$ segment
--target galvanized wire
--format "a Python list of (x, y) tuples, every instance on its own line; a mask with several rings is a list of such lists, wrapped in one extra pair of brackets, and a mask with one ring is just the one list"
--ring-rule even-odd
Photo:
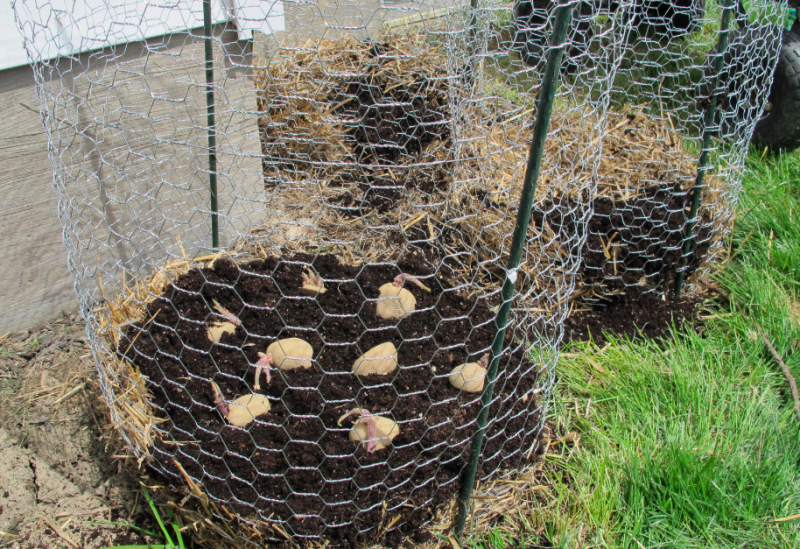
[[(554, 12), (547, 2), (338, 2), (210, 3), (211, 33), (203, 32), (203, 11), (182, 4), (110, 3), (91, 9), (16, 1), (14, 10), (34, 67), (70, 265), (112, 418), (136, 455), (175, 487), (187, 486), (218, 519), (238, 525), (226, 536), (328, 541), (338, 546), (383, 540), (387, 545), (450, 521), (447, 504), (457, 491), (481, 396), (458, 392), (448, 381), (451, 366), (480, 360), (492, 344), (484, 335), (496, 313), (524, 177)], [(478, 475), (482, 490), (526, 467), (537, 455), (566, 318), (638, 293), (667, 292), (680, 271), (694, 292), (718, 254), (739, 188), (749, 138), (765, 104), (780, 42), (780, 4), (752, 1), (742, 30), (732, 33), (719, 90), (709, 89), (721, 13), (714, 4), (667, 5), (649, 0), (625, 0), (618, 3), (569, 2), (574, 9), (533, 207), (511, 304), (509, 334), (503, 344)], [(352, 356), (386, 326), (375, 324), (376, 273), (399, 273), (398, 264), (414, 266), (436, 300), (406, 283), (425, 306), (407, 317), (396, 335), (401, 373), (419, 372), (426, 382), (406, 385), (397, 373), (376, 386), (349, 373)], [(295, 388), (303, 374), (274, 370), (265, 390), (253, 388), (257, 354), (278, 338), (299, 335), (316, 342), (306, 409)], [(370, 390), (394, 397), (371, 411), (396, 420), (402, 433), (390, 447), (373, 452), (348, 438), (348, 425), (336, 426), (334, 414), (371, 402)], [(719, 135), (706, 152), (710, 158), (690, 253), (682, 255), (708, 97), (726, 95), (719, 107)], [(225, 400), (250, 391), (267, 395), (272, 409), (245, 427), (233, 427), (215, 406), (210, 381), (223, 385)], [(198, 347), (207, 327), (222, 320), (217, 297), (242, 323), (217, 342)], [(299, 294), (295, 285), (301, 271), (337, 272), (324, 280), (329, 296)], [(356, 314), (332, 302), (335, 292), (363, 302)], [(344, 378), (355, 388), (345, 397), (325, 392)], [(330, 328), (355, 325), (345, 340), (330, 339)], [(212, 44), (213, 81), (207, 83), (205, 42)], [(429, 323), (414, 336), (407, 323), (423, 316)], [(428, 402), (420, 417), (409, 417), (410, 402)], [(215, 135), (215, 166), (209, 165), (209, 133)], [(297, 325), (293, 311), (301, 309), (312, 319)], [(212, 244), (212, 219), (218, 220), (219, 246)], [(442, 307), (459, 301), (458, 313)], [(434, 415), (437, 406), (454, 412)]]

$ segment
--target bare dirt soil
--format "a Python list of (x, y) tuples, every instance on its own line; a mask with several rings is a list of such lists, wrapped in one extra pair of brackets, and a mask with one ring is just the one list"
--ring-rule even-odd
[(85, 339), (85, 323), (74, 316), (66, 314), (39, 329), (0, 334), (0, 547), (24, 549), (76, 548), (87, 549), (146, 542), (127, 527), (89, 524), (93, 522), (113, 521), (135, 523), (146, 518), (137, 481), (123, 470), (120, 463), (105, 447), (107, 440), (102, 430), (109, 424), (101, 403), (91, 351)]

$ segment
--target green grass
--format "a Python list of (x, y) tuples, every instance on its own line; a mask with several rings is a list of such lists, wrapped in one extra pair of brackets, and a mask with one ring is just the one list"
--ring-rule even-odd
[(178, 523), (171, 507), (166, 507), (166, 520), (163, 519), (147, 488), (143, 484), (141, 488), (155, 519), (160, 529), (158, 532), (145, 529), (131, 524), (116, 522), (91, 522), (89, 524), (121, 526), (129, 528), (133, 531), (153, 539), (158, 539), (160, 543), (155, 544), (137, 545), (123, 545), (104, 548), (107, 549), (187, 549)]
[[(550, 415), (556, 426), (555, 439), (572, 432), (579, 444), (562, 444), (550, 450), (544, 482), (553, 486), (530, 499), (529, 527), (517, 537), (542, 532), (558, 548), (800, 548), (800, 519), (776, 521), (800, 513), (800, 431), (784, 377), (760, 341), (760, 330), (771, 340), (795, 375), (800, 379), (800, 349), (794, 350), (800, 335), (800, 233), (796, 217), (800, 209), (800, 154), (760, 160), (756, 153), (750, 158), (733, 239), (734, 257), (718, 277), (730, 300), (708, 304), (709, 317), (699, 330), (676, 331), (674, 340), (664, 343), (615, 340), (602, 350), (590, 344), (573, 345), (557, 367), (558, 380)], [(473, 544), (481, 548), (517, 546), (491, 532)], [(591, 360), (605, 371), (601, 374)]]

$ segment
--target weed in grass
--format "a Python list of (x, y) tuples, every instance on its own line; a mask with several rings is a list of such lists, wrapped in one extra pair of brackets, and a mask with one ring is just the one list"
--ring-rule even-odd
[[(93, 522), (89, 524), (123, 526), (131, 529), (138, 533), (160, 540), (158, 544), (135, 545), (114, 546), (105, 549), (187, 549), (178, 524), (175, 519), (174, 511), (170, 508), (167, 508), (167, 519), (166, 523), (162, 518), (147, 488), (142, 485), (142, 491), (159, 526), (160, 532), (151, 531), (134, 525), (117, 522)], [(172, 535), (169, 534), (171, 529)]]

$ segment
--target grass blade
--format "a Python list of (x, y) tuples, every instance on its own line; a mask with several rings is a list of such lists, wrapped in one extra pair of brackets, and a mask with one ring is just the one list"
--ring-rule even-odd
[(156, 507), (150, 495), (148, 490), (142, 485), (143, 492), (154, 515), (164, 535), (166, 541), (166, 545), (170, 548), (176, 547), (173, 543), (168, 531), (164, 524)]
[(158, 537), (157, 534), (149, 530), (131, 524), (118, 522), (106, 521), (88, 521), (87, 524), (94, 525), (100, 525), (119, 526), (128, 528), (139, 532), (146, 535), (153, 537)]

